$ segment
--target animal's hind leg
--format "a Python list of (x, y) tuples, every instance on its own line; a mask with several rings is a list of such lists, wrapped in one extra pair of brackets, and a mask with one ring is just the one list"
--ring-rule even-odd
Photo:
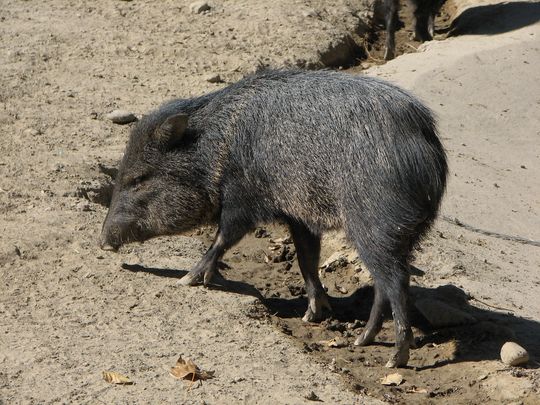
[(297, 221), (291, 220), (289, 224), (292, 236), (296, 249), (299, 266), (305, 282), (305, 286), (308, 297), (308, 308), (302, 320), (308, 322), (317, 322), (323, 320), (331, 313), (331, 309), (327, 295), (323, 288), (318, 275), (318, 267), (320, 251), (320, 236), (314, 234), (304, 225)]
[(369, 319), (361, 335), (355, 340), (354, 345), (363, 346), (373, 343), (374, 339), (381, 329), (382, 328), (385, 304), (386, 302), (384, 293), (381, 289), (377, 282), (375, 282), (374, 289), (374, 301), (371, 310)]
[(384, 59), (389, 61), (395, 57), (395, 32), (398, 27), (398, 19), (399, 21), (398, 13), (399, 5), (398, 0), (383, 0), (384, 4), (384, 8), (386, 29), (386, 41)]
[(405, 264), (401, 264), (395, 262), (392, 267), (388, 269), (388, 275), (385, 281), (384, 288), (391, 306), (394, 323), (396, 339), (395, 344), (395, 350), (392, 356), (385, 367), (401, 367), (406, 365), (409, 359), (409, 349), (413, 340), (413, 336), (408, 313), (409, 291), (409, 275)]
[(409, 277), (407, 260), (409, 247), (413, 245), (409, 234), (408, 242), (396, 242), (402, 239), (395, 235), (386, 235), (380, 228), (377, 242), (362, 240), (357, 231), (349, 229), (349, 234), (354, 236), (350, 238), (356, 241), (358, 252), (369, 270), (375, 282), (375, 297), (369, 320), (364, 331), (354, 344), (363, 345), (371, 343), (381, 328), (383, 319), (384, 304), (385, 300), (389, 301), (394, 322), (396, 339), (394, 353), (386, 365), (388, 367), (401, 367), (407, 364), (409, 357), (409, 351), (413, 336), (408, 314), (408, 303)]

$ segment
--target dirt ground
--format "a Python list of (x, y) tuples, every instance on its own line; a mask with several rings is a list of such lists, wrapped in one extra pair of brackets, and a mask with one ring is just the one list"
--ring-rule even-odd
[[(371, 30), (372, 14), (370, 1), (214, 1), (209, 10), (198, 14), (187, 1), (28, 1), (4, 0), (0, 9), (0, 286), (0, 404), (75, 403), (288, 403), (311, 403), (318, 398), (326, 403), (540, 403), (540, 247), (479, 233), (464, 226), (540, 240), (539, 73), (539, 3), (517, 2), (501, 7), (464, 10), (462, 19), (453, 22), (456, 2), (447, 4), (437, 20), (437, 40), (423, 45), (411, 41), (411, 9), (404, 3), (401, 12), (404, 27), (398, 33), (398, 54), (408, 53), (383, 65), (381, 26)], [(169, 99), (200, 94), (221, 87), (263, 66), (330, 67), (387, 78), (409, 88), (427, 102), (439, 115), (442, 137), (449, 154), (451, 178), (441, 217), (416, 253), (415, 266), (426, 273), (412, 278), (413, 320), (417, 346), (407, 368), (398, 370), (405, 380), (398, 386), (382, 386), (381, 379), (393, 371), (383, 367), (392, 349), (394, 336), (390, 313), (376, 344), (361, 348), (352, 344), (368, 317), (373, 293), (368, 272), (339, 233), (325, 236), (321, 264), (331, 257), (338, 258), (320, 272), (331, 298), (334, 317), (320, 324), (304, 324), (300, 319), (307, 305), (295, 256), (285, 227), (269, 224), (243, 240), (224, 257), (226, 283), (208, 288), (177, 286), (176, 281), (196, 263), (212, 240), (214, 229), (202, 228), (182, 236), (161, 238), (124, 247), (118, 254), (99, 251), (96, 243), (105, 214), (111, 171), (122, 154), (130, 127), (112, 124), (104, 115), (119, 108), (141, 115)], [(215, 371), (215, 378), (191, 385), (168, 375), (179, 355), (192, 359), (203, 369)], [(500, 347), (509, 340), (522, 344), (532, 357), (526, 367), (507, 367), (499, 360)], [(422, 303), (460, 318), (459, 325), (434, 326), (422, 310)], [(102, 371), (117, 371), (133, 379), (134, 385), (116, 386), (103, 381)], [(445, 39), (454, 28), (461, 36)]]

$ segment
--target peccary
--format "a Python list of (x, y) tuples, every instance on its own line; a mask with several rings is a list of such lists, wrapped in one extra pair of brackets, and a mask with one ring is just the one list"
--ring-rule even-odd
[[(434, 34), (434, 21), (435, 17), (445, 0), (408, 0), (413, 7), (414, 21), (414, 34), (413, 38), (418, 41), (424, 42), (432, 39)], [(398, 28), (398, 22), (399, 0), (381, 0), (386, 29), (386, 39), (385, 52), (384, 57), (386, 61), (395, 58), (395, 32)]]
[(261, 223), (280, 220), (290, 227), (308, 297), (305, 321), (320, 321), (330, 307), (318, 275), (321, 234), (326, 230), (342, 228), (373, 276), (375, 297), (369, 320), (364, 331), (355, 344), (368, 345), (381, 329), (385, 302), (389, 301), (395, 322), (396, 350), (386, 366), (404, 366), (408, 360), (412, 333), (407, 312), (410, 256), (412, 250), (435, 218), (445, 187), (447, 172), (445, 152), (437, 136), (434, 118), (427, 108), (407, 92), (382, 80), (327, 71), (313, 72), (277, 70), (260, 72), (218, 91), (196, 98), (171, 101), (142, 119), (134, 128), (119, 168), (110, 208), (102, 229), (101, 246), (107, 250), (116, 250), (124, 243), (185, 231), (204, 223), (219, 224), (215, 240), (200, 262), (180, 280), (181, 284), (209, 283), (224, 252)]

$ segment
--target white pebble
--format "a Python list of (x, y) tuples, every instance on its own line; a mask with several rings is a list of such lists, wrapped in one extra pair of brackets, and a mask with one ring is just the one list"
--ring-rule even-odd
[(122, 110), (115, 110), (110, 113), (106, 115), (106, 118), (112, 121), (113, 123), (118, 124), (125, 124), (133, 122), (137, 120), (137, 119), (133, 113)]
[(202, 13), (211, 9), (211, 7), (207, 2), (203, 1), (199, 1), (195, 2), (190, 5), (190, 9), (192, 13), (196, 13), (198, 14)]
[(505, 364), (513, 366), (521, 365), (527, 363), (529, 360), (529, 355), (525, 349), (516, 343), (512, 342), (507, 342), (502, 346), (500, 354), (501, 359)]

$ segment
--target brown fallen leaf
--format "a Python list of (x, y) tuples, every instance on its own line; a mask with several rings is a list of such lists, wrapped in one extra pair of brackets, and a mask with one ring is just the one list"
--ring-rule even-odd
[(188, 359), (185, 360), (180, 356), (177, 361), (176, 365), (170, 369), (170, 373), (174, 378), (189, 380), (193, 382), (197, 380), (206, 380), (214, 377), (214, 371), (205, 371), (200, 369), (192, 360)]
[(397, 373), (392, 373), (394, 374), (390, 374), (383, 378), (381, 382), (382, 385), (389, 385), (387, 386), (394, 385), (400, 385), (403, 381), (403, 377), (401, 374)]
[(113, 384), (117, 384), (130, 385), (134, 383), (127, 377), (123, 375), (116, 372), (110, 371), (103, 371), (102, 374), (104, 380), (109, 383)]

